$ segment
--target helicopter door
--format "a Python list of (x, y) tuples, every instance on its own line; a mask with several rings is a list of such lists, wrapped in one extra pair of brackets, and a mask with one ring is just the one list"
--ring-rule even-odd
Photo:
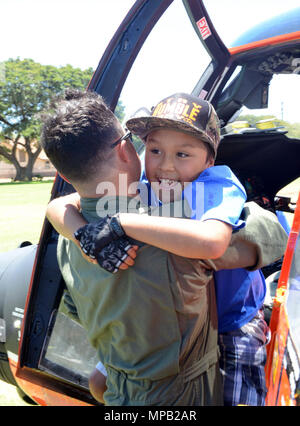
[(300, 327), (299, 314), (300, 292), (300, 192), (299, 194), (293, 222), (282, 267), (274, 300), (273, 309), (270, 324), (271, 333), (272, 333), (271, 341), (267, 348), (268, 353), (266, 367), (266, 378), (268, 390), (266, 401), (267, 406), (299, 405), (300, 375)]
[(211, 57), (212, 61), (211, 62), (194, 89), (193, 94), (199, 96), (211, 101), (220, 83), (228, 70), (228, 64), (230, 60), (230, 54), (227, 48), (219, 36), (209, 16), (202, 0), (183, 0), (184, 5), (194, 28), (205, 48)]

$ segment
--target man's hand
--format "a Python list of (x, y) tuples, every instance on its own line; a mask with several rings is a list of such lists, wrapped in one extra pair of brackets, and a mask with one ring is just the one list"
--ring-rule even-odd
[(121, 238), (125, 236), (125, 233), (120, 223), (118, 214), (112, 216), (107, 216), (98, 220), (97, 222), (93, 222), (86, 225), (80, 228), (74, 233), (74, 237), (79, 241), (82, 251), (88, 256), (95, 259), (102, 249), (106, 246), (112, 242)]

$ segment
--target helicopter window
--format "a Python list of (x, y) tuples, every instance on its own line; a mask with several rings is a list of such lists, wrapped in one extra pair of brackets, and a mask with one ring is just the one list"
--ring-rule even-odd
[(237, 65), (231, 76), (226, 83), (223, 89), (222, 93), (224, 93), (229, 86), (231, 86), (232, 83), (240, 73), (242, 69), (242, 67), (241, 65)]
[(211, 60), (209, 55), (202, 44), (198, 35), (193, 27), (183, 4), (181, 1), (174, 1), (168, 8), (155, 26), (142, 47), (132, 67), (121, 94), (120, 99), (125, 107), (126, 119), (137, 111), (140, 107), (144, 106), (149, 110), (161, 99), (177, 92), (186, 92), (190, 93), (194, 88), (204, 70), (206, 69)]
[(217, 110), (220, 117), (227, 122), (237, 110), (238, 110), (244, 105), (250, 108), (266, 108), (268, 104), (268, 85), (272, 75), (257, 71), (247, 66), (244, 66), (233, 80), (231, 84), (228, 84), (222, 93), (218, 103)]
[[(63, 297), (58, 311), (54, 311), (51, 318), (46, 339), (39, 364), (39, 369), (59, 378), (85, 388), (88, 389), (88, 378), (98, 362), (96, 351), (90, 344), (87, 337), (86, 332), (79, 322), (75, 312), (72, 308), (72, 302), (66, 301), (66, 297)], [(65, 296), (69, 295), (66, 291)]]
[(270, 83), (268, 108), (262, 109), (250, 109), (243, 107), (239, 112), (239, 120), (246, 120), (249, 122), (250, 126), (263, 131), (272, 131), (276, 130), (285, 133), (287, 137), (295, 139), (300, 139), (300, 121), (298, 111), (298, 101), (294, 94), (300, 92), (300, 76), (293, 73), (291, 74), (278, 74), (274, 75)]

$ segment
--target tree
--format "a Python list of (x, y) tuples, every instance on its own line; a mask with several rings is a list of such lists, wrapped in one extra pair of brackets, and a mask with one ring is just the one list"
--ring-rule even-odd
[[(32, 180), (33, 166), (41, 150), (38, 142), (40, 131), (40, 122), (38, 116), (49, 104), (53, 97), (61, 95), (68, 88), (86, 89), (93, 72), (92, 68), (85, 70), (74, 68), (70, 65), (63, 66), (58, 68), (50, 65), (42, 65), (33, 61), (32, 59), (26, 59), (22, 60), (18, 58), (16, 59), (10, 59), (4, 63), (5, 72), (0, 81), (0, 155), (13, 164), (16, 169), (16, 175), (14, 180)], [(27, 163), (25, 167), (21, 166), (16, 155), (18, 147), (22, 147), (27, 153)]]
[(123, 121), (125, 116), (125, 106), (124, 106), (122, 101), (120, 100), (119, 100), (114, 112), (114, 113), (122, 124)]

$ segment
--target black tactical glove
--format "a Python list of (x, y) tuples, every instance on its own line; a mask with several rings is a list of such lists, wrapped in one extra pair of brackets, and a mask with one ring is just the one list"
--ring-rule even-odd
[(132, 247), (129, 241), (125, 238), (120, 238), (120, 239), (113, 241), (102, 249), (96, 256), (96, 260), (101, 267), (109, 272), (114, 273), (118, 272), (120, 266), (128, 255), (127, 252)]
[(82, 251), (88, 256), (95, 259), (102, 249), (113, 241), (115, 241), (126, 235), (120, 223), (119, 216), (118, 214), (113, 216), (107, 216), (94, 223), (90, 223), (78, 229), (74, 234), (75, 238), (79, 241)]

